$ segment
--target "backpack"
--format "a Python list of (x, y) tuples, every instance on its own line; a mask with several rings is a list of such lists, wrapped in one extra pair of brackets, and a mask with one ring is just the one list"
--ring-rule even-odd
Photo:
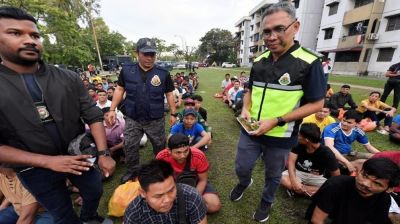
[(176, 183), (180, 183), (190, 185), (188, 186), (196, 187), (198, 179), (197, 172), (190, 169), (191, 162), (191, 158), (192, 152), (191, 154), (191, 150), (189, 147), (189, 152), (184, 169), (177, 177), (176, 179)]

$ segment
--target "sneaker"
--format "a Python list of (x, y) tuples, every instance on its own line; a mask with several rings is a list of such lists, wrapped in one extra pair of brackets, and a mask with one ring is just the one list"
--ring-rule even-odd
[(234, 187), (230, 193), (230, 200), (233, 201), (238, 201), (242, 198), (244, 190), (245, 190), (250, 187), (253, 183), (253, 180), (252, 177), (250, 182), (247, 186), (243, 186), (239, 184), (238, 184)]
[(269, 218), (269, 216), (270, 210), (272, 206), (268, 206), (266, 210), (262, 210), (259, 206), (253, 215), (253, 219), (257, 221), (258, 222), (266, 222)]
[(384, 135), (390, 135), (388, 134), (390, 133), (383, 129), (379, 129), (381, 130), (377, 130), (378, 133)]
[(295, 195), (294, 191), (287, 189), (286, 191), (287, 195), (291, 198), (293, 198)]
[(130, 180), (134, 180), (137, 176), (137, 175), (131, 173), (128, 173), (124, 174), (121, 178), (120, 183), (123, 184)]

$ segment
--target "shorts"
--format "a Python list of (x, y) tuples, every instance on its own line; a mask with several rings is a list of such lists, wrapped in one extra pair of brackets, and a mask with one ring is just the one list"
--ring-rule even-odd
[[(307, 173), (302, 171), (296, 170), (296, 178), (303, 184), (311, 186), (321, 186), (327, 179), (321, 175), (316, 175), (309, 173)], [(282, 174), (282, 176), (289, 176), (288, 170), (285, 170)]]
[(216, 191), (210, 183), (211, 182), (207, 182), (207, 184), (203, 193), (203, 195), (206, 194), (210, 194), (208, 193), (213, 194), (214, 194), (218, 195), (217, 191)]

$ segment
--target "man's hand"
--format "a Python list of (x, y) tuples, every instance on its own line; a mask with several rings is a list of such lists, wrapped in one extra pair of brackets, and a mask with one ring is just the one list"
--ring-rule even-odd
[(356, 169), (351, 162), (347, 162), (349, 163), (346, 163), (346, 167), (347, 167), (350, 173), (358, 171)]
[(243, 108), (240, 116), (245, 119), (245, 120), (250, 121), (251, 116), (249, 111)]
[(113, 174), (115, 170), (116, 162), (109, 156), (99, 156), (98, 164), (105, 177), (107, 178)]
[(300, 182), (296, 181), (292, 184), (293, 189), (296, 193), (301, 194), (305, 192), (303, 186)]
[(176, 123), (177, 119), (175, 116), (170, 115), (170, 121), (169, 119), (170, 125), (170, 126), (174, 125)]
[(394, 111), (390, 110), (392, 111), (387, 111), (386, 114), (387, 117), (393, 117), (394, 115)]
[(113, 111), (110, 110), (109, 113), (108, 118), (108, 122), (112, 125), (114, 125), (116, 118), (116, 114), (115, 110)]
[(57, 172), (72, 173), (70, 174), (81, 175), (83, 171), (88, 171), (92, 165), (91, 163), (85, 160), (93, 157), (90, 155), (78, 155), (76, 156), (52, 156), (46, 161), (45, 162), (44, 168), (46, 168)]
[(273, 118), (275, 119), (266, 120), (262, 120), (258, 122), (259, 128), (256, 130), (248, 133), (251, 135), (259, 136), (264, 134), (276, 126), (277, 122), (277, 119)]

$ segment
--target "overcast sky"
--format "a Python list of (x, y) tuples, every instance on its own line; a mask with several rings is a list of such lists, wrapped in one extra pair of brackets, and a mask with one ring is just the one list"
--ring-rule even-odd
[(249, 11), (255, 7), (262, 0), (101, 0), (101, 15), (111, 30), (120, 32), (129, 40), (136, 41), (142, 37), (157, 37), (163, 39), (169, 44), (174, 43), (181, 47), (185, 42), (187, 46), (197, 46), (200, 44), (199, 40), (208, 31), (213, 28), (219, 28), (226, 29), (232, 32), (236, 31), (234, 24), (241, 18), (248, 15)]

